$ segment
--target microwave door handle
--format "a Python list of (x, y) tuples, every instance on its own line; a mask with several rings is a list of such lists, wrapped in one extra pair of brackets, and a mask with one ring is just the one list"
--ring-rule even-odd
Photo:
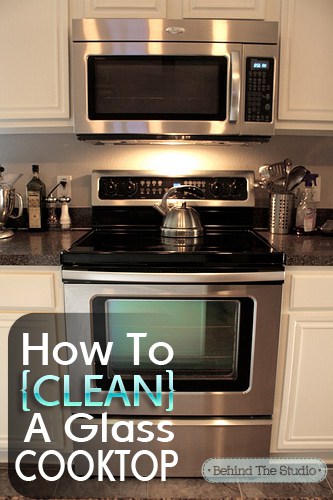
[(231, 98), (230, 103), (229, 122), (237, 122), (239, 117), (240, 92), (240, 52), (232, 51), (231, 54)]

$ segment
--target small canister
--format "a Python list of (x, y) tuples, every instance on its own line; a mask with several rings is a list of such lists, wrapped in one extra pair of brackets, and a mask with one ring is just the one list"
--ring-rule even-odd
[(292, 228), (293, 219), (294, 199), (294, 195), (291, 193), (272, 193), (271, 196), (270, 208), (269, 227), (271, 233), (284, 234), (288, 234)]

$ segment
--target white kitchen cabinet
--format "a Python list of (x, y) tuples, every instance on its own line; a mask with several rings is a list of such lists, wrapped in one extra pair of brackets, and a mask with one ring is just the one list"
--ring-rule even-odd
[(280, 22), (281, 32), (279, 89), (278, 116), (277, 129), (293, 131), (298, 130), (333, 132), (333, 60), (332, 56), (333, 42), (332, 22), (333, 18), (333, 0), (281, 0), (281, 18)]
[(142, 18), (166, 18), (166, 8), (167, 0), (140, 0), (140, 3), (136, 0), (84, 0), (83, 7), (83, 17), (90, 18), (106, 17), (115, 18)]
[(0, 133), (11, 133), (23, 128), (38, 127), (43, 131), (43, 127), (57, 127), (70, 125), (69, 92), (68, 22), (68, 0), (1, 0), (0, 7), (0, 59), (1, 63), (0, 82)]
[(300, 456), (312, 456), (333, 461), (333, 298), (333, 269), (327, 268), (313, 267), (311, 268), (287, 268), (283, 299), (283, 305), (280, 338), (280, 345), (275, 405), (273, 421), (272, 444), (271, 450), (273, 454)]
[(227, 0), (142, 0), (139, 2), (135, 0), (83, 0), (83, 11), (82, 16), (95, 18), (100, 17), (134, 17), (169, 18), (224, 18), (247, 19), (265, 19), (266, 0), (237, 0), (233, 1)]
[(211, 18), (234, 19), (264, 19), (266, 10), (266, 0), (237, 0), (233, 1), (227, 0), (183, 0), (183, 18)]
[[(0, 288), (1, 292), (0, 305), (0, 378), (3, 411), (0, 414), (0, 461), (7, 462), (8, 436), (8, 419), (7, 415), (8, 397), (8, 360), (7, 351), (8, 335), (11, 327), (18, 318), (28, 313), (60, 313), (64, 311), (61, 275), (60, 268), (48, 267), (10, 266), (1, 266), (0, 273)], [(49, 422), (50, 434), (55, 447), (61, 450), (65, 447), (63, 433), (56, 432), (52, 436), (52, 429), (56, 427)], [(54, 316), (45, 316), (50, 332), (56, 332), (56, 327), (53, 321)], [(54, 407), (52, 411), (52, 419), (63, 419), (60, 407)], [(45, 447), (50, 445), (44, 442), (40, 444)], [(27, 318), (27, 324), (31, 321)]]

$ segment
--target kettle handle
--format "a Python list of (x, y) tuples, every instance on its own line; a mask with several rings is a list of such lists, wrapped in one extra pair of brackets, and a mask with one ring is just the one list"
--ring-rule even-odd
[(167, 200), (178, 191), (184, 191), (184, 195), (186, 191), (191, 192), (199, 198), (204, 198), (204, 192), (199, 188), (195, 186), (185, 185), (180, 185), (178, 186), (174, 186), (169, 189), (164, 195), (161, 201), (160, 205), (155, 205), (155, 209), (156, 207), (161, 213), (165, 215), (168, 211)]
[(199, 198), (204, 198), (204, 192), (199, 188), (195, 186), (187, 185), (180, 185), (178, 186), (174, 186), (170, 188), (164, 196), (163, 198), (168, 198), (178, 191), (182, 191), (187, 192), (185, 191), (191, 192)]
[(16, 219), (23, 215), (23, 201), (22, 196), (18, 193), (15, 192), (14, 195), (18, 202), (18, 214), (16, 215), (12, 215), (11, 213), (10, 217), (13, 219)]

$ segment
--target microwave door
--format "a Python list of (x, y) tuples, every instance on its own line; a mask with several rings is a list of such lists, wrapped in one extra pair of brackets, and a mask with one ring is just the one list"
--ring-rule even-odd
[(155, 136), (181, 136), (206, 137), (232, 135), (239, 135), (241, 128), (240, 124), (241, 96), (242, 48), (240, 44), (210, 44), (199, 43), (195, 45), (195, 51), (192, 44), (166, 44), (135, 44), (135, 55), (133, 45), (105, 43), (101, 44), (88, 43), (75, 45), (75, 130), (77, 134), (98, 134), (124, 137)]

